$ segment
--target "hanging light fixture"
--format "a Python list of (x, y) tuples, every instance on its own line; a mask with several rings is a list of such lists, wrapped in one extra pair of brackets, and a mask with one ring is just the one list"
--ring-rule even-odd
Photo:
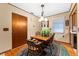
[(44, 21), (48, 21), (48, 19), (44, 17), (44, 11), (43, 10), (44, 4), (41, 5), (42, 9), (41, 16), (39, 20), (39, 22)]

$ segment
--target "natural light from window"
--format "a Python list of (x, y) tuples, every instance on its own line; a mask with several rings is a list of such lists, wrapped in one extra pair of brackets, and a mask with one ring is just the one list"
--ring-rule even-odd
[(60, 18), (54, 19), (53, 24), (53, 32), (58, 33), (64, 33), (65, 24), (64, 21), (64, 17), (62, 17)]

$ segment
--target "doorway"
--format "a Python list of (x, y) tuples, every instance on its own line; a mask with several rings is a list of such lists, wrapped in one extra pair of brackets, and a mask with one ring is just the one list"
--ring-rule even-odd
[(77, 4), (75, 4), (70, 14), (70, 42), (73, 48), (77, 50)]
[(20, 46), (24, 44), (26, 44), (27, 34), (27, 17), (25, 17), (15, 13), (12, 13), (12, 49)]

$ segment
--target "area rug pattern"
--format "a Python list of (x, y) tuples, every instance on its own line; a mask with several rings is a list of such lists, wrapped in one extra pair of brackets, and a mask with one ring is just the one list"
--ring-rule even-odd
[(48, 48), (47, 48), (43, 50), (47, 53), (44, 55), (45, 54), (37, 55), (33, 55), (29, 53), (28, 54), (28, 49), (26, 49), (26, 48), (16, 55), (21, 56), (69, 56), (70, 56), (68, 52), (64, 46), (56, 42), (54, 42), (51, 47), (52, 49), (52, 55), (51, 55), (50, 50), (48, 45)]

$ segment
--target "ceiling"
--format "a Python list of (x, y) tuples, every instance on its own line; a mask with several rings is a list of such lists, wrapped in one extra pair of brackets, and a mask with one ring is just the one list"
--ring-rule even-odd
[[(44, 15), (45, 17), (48, 16), (54, 15), (60, 13), (69, 11), (71, 6), (71, 3), (44, 3)], [(41, 16), (42, 8), (41, 7), (41, 3), (11, 3), (11, 4), (24, 10), (35, 15), (39, 17)]]

